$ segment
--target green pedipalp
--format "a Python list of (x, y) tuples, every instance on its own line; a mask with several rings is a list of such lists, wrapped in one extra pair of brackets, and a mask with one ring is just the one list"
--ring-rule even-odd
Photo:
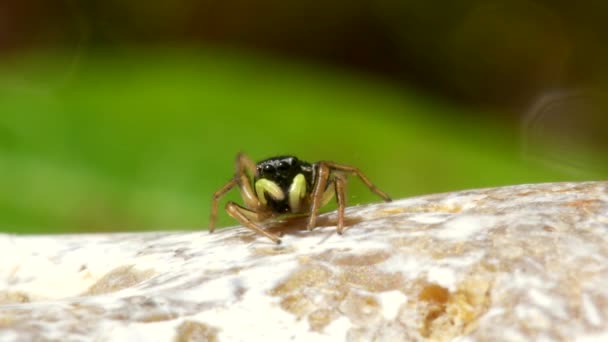
[(290, 186), (289, 191), (289, 206), (292, 213), (298, 213), (300, 210), (302, 200), (306, 194), (307, 188), (305, 176), (302, 174), (297, 174), (294, 178)]
[(264, 193), (267, 193), (274, 199), (279, 201), (284, 199), (285, 195), (279, 186), (274, 182), (267, 179), (262, 178), (255, 182), (255, 189), (257, 197), (262, 204), (265, 205), (267, 204), (267, 200)]
[(334, 186), (329, 186), (325, 191), (323, 194), (321, 201), (321, 207), (322, 207), (328, 204), (330, 200), (334, 197), (335, 191), (333, 187)]

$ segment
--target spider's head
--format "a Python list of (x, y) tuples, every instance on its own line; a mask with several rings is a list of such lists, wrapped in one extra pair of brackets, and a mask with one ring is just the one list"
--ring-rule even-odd
[(261, 179), (266, 179), (275, 183), (281, 188), (285, 188), (289, 186), (293, 180), (298, 174), (303, 172), (302, 167), (302, 162), (297, 158), (293, 156), (282, 156), (278, 157), (275, 157), (261, 161), (256, 166), (256, 174), (257, 172), (256, 180)]
[(300, 160), (293, 156), (280, 156), (264, 160), (260, 162), (256, 165), (256, 174), (254, 178), (254, 184), (257, 196), (261, 203), (270, 207), (272, 211), (277, 213), (298, 212), (301, 207), (302, 200), (311, 193), (312, 189), (313, 175), (313, 166), (309, 163)]

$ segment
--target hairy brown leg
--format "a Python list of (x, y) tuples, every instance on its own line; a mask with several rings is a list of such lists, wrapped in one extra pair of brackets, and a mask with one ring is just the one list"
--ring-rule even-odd
[(312, 201), (310, 209), (310, 213), (309, 222), (306, 228), (310, 231), (315, 227), (316, 223), (316, 219), (321, 203), (322, 199), (330, 174), (330, 168), (324, 163), (322, 162), (318, 164), (318, 171), (316, 183), (312, 195)]
[(235, 163), (235, 176), (221, 188), (213, 194), (209, 226), (209, 232), (211, 233), (215, 230), (215, 226), (217, 218), (218, 205), (219, 199), (236, 185), (238, 185), (240, 193), (247, 207), (255, 210), (260, 207), (260, 203), (256, 196), (252, 188), (248, 172), (253, 176), (256, 172), (255, 164), (248, 156), (241, 152), (237, 155)]
[(212, 202), (210, 218), (209, 227), (208, 229), (211, 234), (215, 230), (215, 226), (217, 217), (218, 203), (219, 199), (227, 192), (233, 188), (237, 183), (236, 177), (229, 181), (221, 188), (214, 193), (212, 198)]
[[(238, 181), (240, 193), (246, 207), (255, 210), (260, 207), (260, 203), (252, 187), (250, 176), (253, 177), (256, 173), (256, 167), (254, 162), (244, 153), (241, 152), (237, 155), (235, 169), (235, 177)], [(249, 170), (250, 175), (246, 174)]]
[(348, 173), (352, 174), (356, 176), (373, 192), (382, 198), (387, 202), (393, 201), (392, 200), (389, 195), (384, 192), (375, 186), (358, 168), (346, 165), (339, 164), (332, 162), (326, 161), (321, 162), (322, 163), (328, 166), (332, 170), (342, 171)]
[(255, 217), (259, 214), (251, 210), (245, 208), (233, 202), (228, 202), (225, 208), (229, 215), (236, 219), (244, 226), (260, 234), (265, 236), (277, 244), (281, 244), (281, 239), (277, 236), (266, 231), (261, 227), (256, 224), (250, 217)]
[(338, 219), (337, 230), (338, 234), (342, 235), (344, 228), (344, 216), (346, 204), (345, 200), (346, 194), (345, 196), (346, 190), (346, 179), (341, 175), (335, 176), (334, 188), (335, 186), (336, 197), (338, 205)]

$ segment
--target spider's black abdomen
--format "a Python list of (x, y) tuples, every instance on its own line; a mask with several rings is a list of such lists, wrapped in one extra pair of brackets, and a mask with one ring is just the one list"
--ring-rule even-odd
[(267, 195), (267, 205), (274, 213), (286, 213), (290, 212), (288, 200), (289, 194), (289, 190), (294, 178), (299, 174), (303, 174), (306, 180), (307, 193), (312, 191), (314, 175), (314, 169), (312, 164), (300, 160), (296, 157), (292, 156), (279, 156), (260, 161), (256, 166), (256, 175), (253, 182), (263, 178), (274, 182), (280, 187), (285, 195), (285, 199), (278, 201)]

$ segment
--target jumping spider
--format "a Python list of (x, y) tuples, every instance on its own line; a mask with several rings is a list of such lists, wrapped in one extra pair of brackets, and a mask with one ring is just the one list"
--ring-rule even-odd
[(341, 235), (344, 229), (344, 213), (346, 205), (345, 193), (346, 189), (346, 176), (350, 174), (359, 177), (368, 188), (389, 203), (392, 199), (385, 193), (372, 184), (369, 180), (358, 168), (329, 161), (320, 161), (312, 164), (301, 160), (293, 156), (280, 156), (267, 159), (255, 164), (246, 154), (238, 153), (236, 160), (236, 171), (234, 177), (213, 194), (209, 231), (214, 232), (219, 199), (235, 186), (238, 186), (241, 195), (245, 203), (245, 208), (233, 202), (228, 202), (225, 207), (226, 212), (245, 226), (267, 237), (277, 244), (282, 243), (279, 237), (263, 229), (258, 223), (277, 216), (309, 213), (307, 229), (312, 230), (315, 226), (319, 209), (324, 206), (336, 195), (338, 207), (338, 218), (337, 231)]

